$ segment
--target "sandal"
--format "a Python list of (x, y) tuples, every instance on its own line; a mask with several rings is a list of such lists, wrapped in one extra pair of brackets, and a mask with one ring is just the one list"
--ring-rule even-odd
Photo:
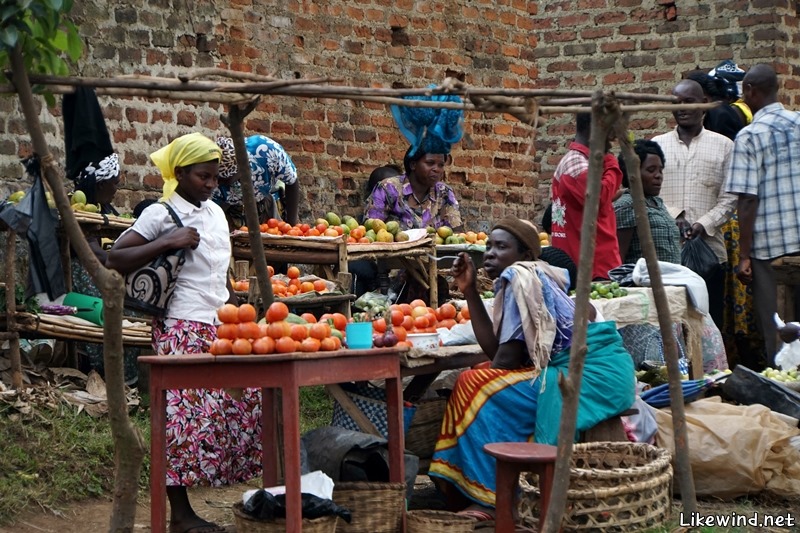
[(476, 521), (474, 528), (474, 530), (478, 530), (491, 528), (494, 529), (495, 523), (495, 518), (490, 513), (476, 509), (466, 509), (456, 513), (457, 515), (469, 517)]

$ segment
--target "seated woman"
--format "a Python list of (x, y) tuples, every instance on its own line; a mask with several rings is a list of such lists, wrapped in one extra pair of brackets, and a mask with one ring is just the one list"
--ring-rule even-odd
[[(270, 218), (285, 218), (285, 221), (293, 225), (298, 222), (299, 188), (296, 167), (288, 154), (282, 146), (265, 135), (254, 135), (246, 138), (245, 142), (248, 153), (252, 180), (258, 212), (259, 224)], [(231, 230), (246, 225), (240, 181), (232, 182), (238, 170), (233, 141), (228, 137), (219, 137), (216, 141), (223, 154), (220, 163), (218, 180), (219, 184), (211, 199), (225, 211)], [(283, 206), (285, 210), (285, 217), (281, 216), (274, 196), (283, 185)]]
[[(459, 377), (450, 397), (429, 472), (439, 488), (448, 496), (448, 504), (451, 508), (470, 506), (461, 512), (480, 520), (491, 520), (495, 501), (495, 459), (483, 452), (483, 445), (493, 442), (539, 442), (555, 444), (560, 418), (560, 393), (556, 384), (558, 372), (566, 372), (573, 329), (574, 303), (565, 292), (567, 281), (563, 271), (538, 260), (540, 248), (537, 228), (532, 223), (508, 216), (494, 226), (489, 236), (484, 257), (484, 269), (495, 282), (496, 295), (491, 318), (478, 292), (475, 267), (467, 254), (461, 254), (454, 264), (452, 271), (469, 307), (474, 331), (480, 345), (491, 361), (491, 367), (464, 371)], [(580, 432), (630, 407), (634, 400), (634, 374), (629, 355), (625, 352), (612, 322), (590, 323), (587, 340), (588, 351), (585, 365), (577, 427)]]
[[(227, 273), (231, 252), (231, 245), (225, 216), (221, 208), (209, 200), (217, 186), (218, 163), (222, 152), (213, 141), (198, 133), (181, 136), (150, 156), (164, 178), (163, 202), (149, 206), (135, 223), (120, 236), (109, 253), (107, 266), (124, 274), (132, 271), (168, 250), (183, 248), (187, 252), (164, 318), (154, 319), (152, 325), (153, 349), (158, 355), (207, 353), (217, 334), (217, 309), (227, 302), (236, 302)], [(170, 505), (169, 531), (178, 533), (191, 532), (214, 533), (226, 530), (199, 517), (190, 504), (186, 487), (198, 485), (217, 486), (245, 482), (261, 472), (261, 389), (247, 389), (240, 399), (223, 390), (193, 389), (166, 391), (167, 493)], [(177, 229), (164, 204), (168, 204), (182, 221), (183, 227)]]
[[(665, 163), (665, 157), (661, 148), (657, 143), (647, 140), (636, 140), (634, 144), (634, 150), (640, 161), (640, 171), (651, 232), (659, 261), (680, 264), (680, 233), (674, 218), (670, 214), (659, 195), (663, 181), (663, 170)], [(623, 263), (634, 263), (643, 255), (641, 243), (636, 227), (633, 205), (633, 199), (628, 189), (629, 185), (628, 175), (623, 158), (619, 156), (619, 162), (623, 177), (623, 187), (627, 190), (613, 203), (617, 225), (617, 235)]]

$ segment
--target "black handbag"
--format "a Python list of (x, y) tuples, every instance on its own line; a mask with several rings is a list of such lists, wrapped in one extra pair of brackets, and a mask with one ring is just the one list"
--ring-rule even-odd
[[(185, 261), (186, 249), (173, 249), (158, 256), (149, 263), (130, 273), (125, 276), (125, 309), (141, 312), (159, 318), (165, 315), (171, 298), (173, 294), (179, 273)], [(161, 203), (169, 212), (177, 227), (184, 227), (180, 219), (171, 207), (167, 203)]]

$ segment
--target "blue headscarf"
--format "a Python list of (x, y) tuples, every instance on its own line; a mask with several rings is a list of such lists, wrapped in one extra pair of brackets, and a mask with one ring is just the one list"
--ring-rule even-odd
[[(412, 107), (392, 105), (391, 110), (394, 118), (401, 132), (410, 143), (409, 156), (413, 157), (421, 153), (442, 154), (449, 154), (451, 145), (459, 141), (463, 134), (463, 110), (422, 107)], [(461, 97), (454, 95), (444, 95), (414, 96), (405, 97), (406, 100), (417, 100), (462, 103)]]
[(741, 93), (741, 84), (746, 72), (731, 60), (725, 60), (718, 65), (708, 73), (709, 76), (721, 80), (725, 83), (725, 89), (726, 95), (730, 98), (738, 97)]

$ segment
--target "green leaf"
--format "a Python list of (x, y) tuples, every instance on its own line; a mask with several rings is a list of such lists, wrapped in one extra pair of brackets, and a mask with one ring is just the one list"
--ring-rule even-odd
[(53, 93), (48, 91), (43, 94), (44, 98), (46, 102), (49, 107), (55, 107), (56, 103), (55, 97), (54, 97)]
[(61, 51), (67, 51), (68, 47), (68, 38), (67, 33), (59, 29), (54, 37), (51, 41), (52, 45), (57, 49)]
[(59, 11), (61, 10), (63, 5), (63, 1), (61, 0), (44, 0), (47, 5), (53, 10), (55, 11)]
[(0, 40), (9, 50), (15, 47), (18, 41), (19, 37), (19, 33), (16, 27), (12, 26), (8, 26), (0, 31)]
[(21, 12), (16, 5), (5, 5), (0, 12), (0, 20), (4, 23), (9, 20), (13, 17), (21, 17)]
[(68, 40), (68, 44), (67, 53), (72, 61), (78, 61), (82, 55), (83, 49), (83, 44), (76, 27), (70, 22), (67, 26), (68, 30), (67, 34)]

